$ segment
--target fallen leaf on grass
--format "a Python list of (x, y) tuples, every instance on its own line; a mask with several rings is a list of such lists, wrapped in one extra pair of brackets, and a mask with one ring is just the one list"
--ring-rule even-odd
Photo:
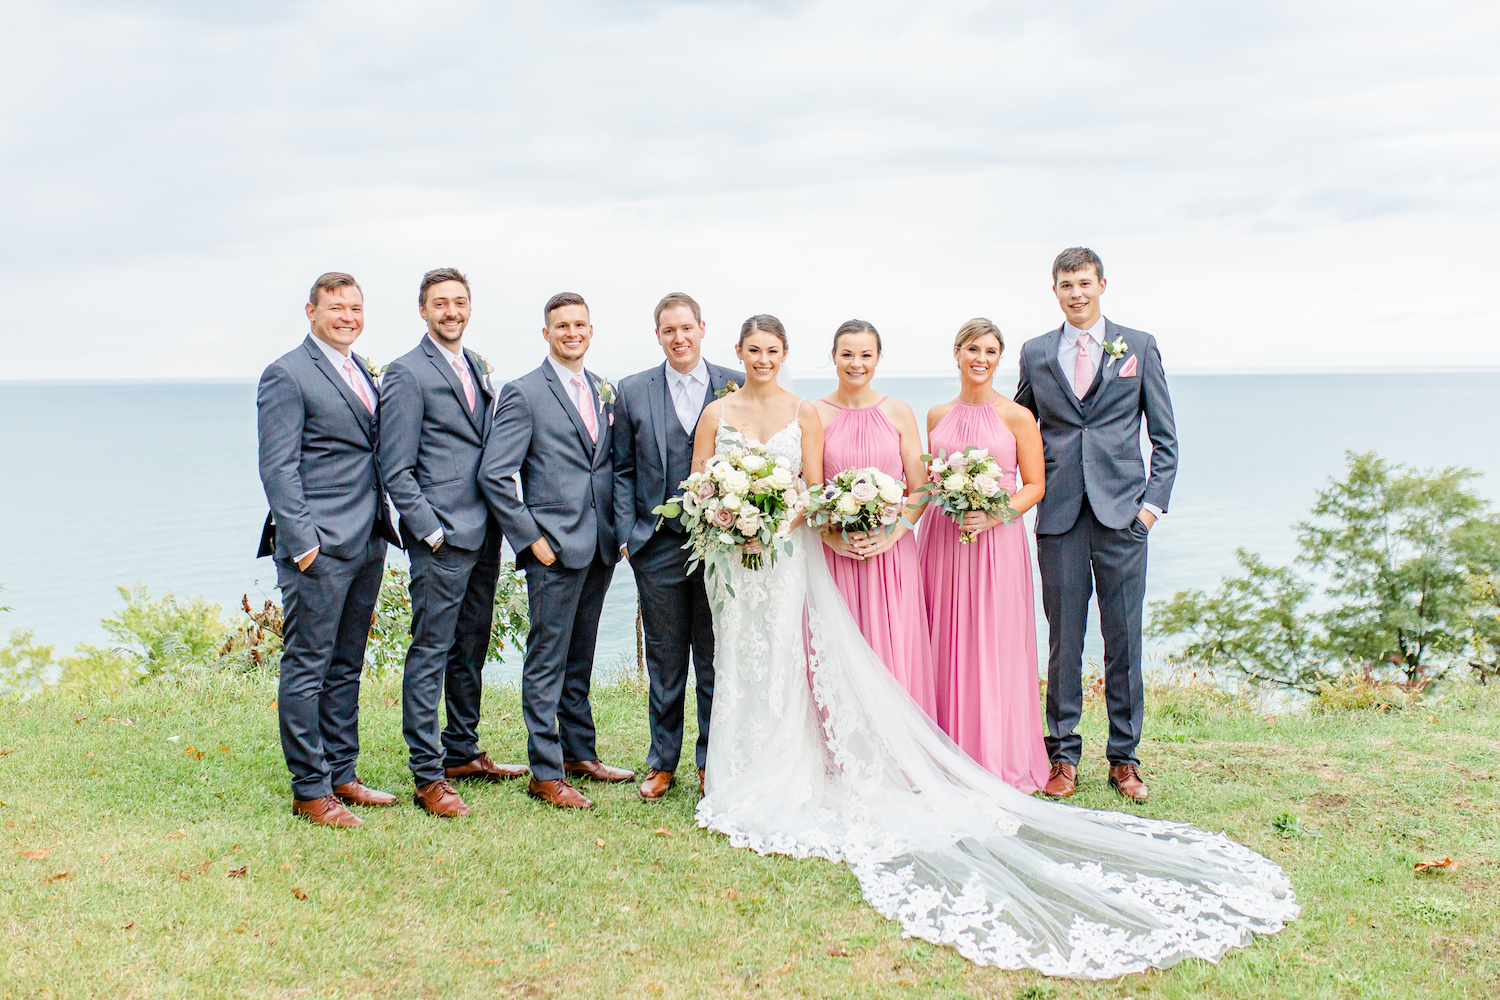
[(669, 837), (675, 836), (675, 834), (670, 830), (664, 827), (658, 827), (653, 832), (654, 834)]
[(497, 958), (477, 958), (469, 957), (464, 960), (471, 964), (486, 964), (488, 965), (497, 964), (503, 961), (503, 959)]
[(792, 966), (791, 965), (787, 965), (778, 970), (778, 974), (784, 975), (791, 971)]
[(187, 836), (184, 832), (179, 829), (173, 833), (169, 834), (166, 839), (175, 839)]
[(243, 865), (228, 871), (227, 876), (231, 878), (238, 878), (246, 876), (248, 871), (248, 865)]
[(603, 838), (599, 838), (595, 840), (596, 846), (601, 847), (601, 848), (605, 846), (605, 842)]
[(1445, 857), (1439, 861), (1419, 862), (1414, 865), (1414, 872), (1421, 873), (1437, 869), (1452, 869), (1457, 867), (1457, 863), (1450, 858)]
[(87, 753), (83, 756), (86, 758), (92, 758), (96, 756), (94, 753)]
[(735, 889), (731, 888), (726, 890), (720, 894), (720, 899), (735, 900), (739, 898), (739, 895)]
[(551, 921), (546, 925), (548, 929), (554, 929), (557, 925), (557, 921)]
[(59, 872), (47, 878), (48, 883), (54, 883), (61, 880), (69, 878), (72, 874), (72, 870), (64, 870), (66, 871)]
[(275, 699), (268, 705), (268, 710), (274, 711), (277, 709), (278, 703)]
[(85, 720), (85, 716), (79, 716), (75, 718), (75, 724), (81, 724)]
[(51, 852), (50, 849), (36, 849), (34, 850), (26, 850), (20, 852), (22, 856), (36, 860), (41, 860), (50, 857)]
[(135, 924), (133, 921), (124, 925), (123, 929), (128, 930), (134, 928)]
[(221, 752), (230, 752), (230, 747), (224, 745), (220, 745), (217, 749)]
[(196, 760), (202, 760), (205, 756), (205, 751), (199, 750), (192, 746), (188, 746), (184, 751), (184, 754)]
[(396, 703), (394, 699), (388, 696), (384, 698), (384, 703), (386, 708), (390, 708), (394, 707)]
[(849, 957), (849, 953), (842, 948), (832, 948), (827, 950), (827, 954), (831, 957), (840, 957), (845, 958)]
[(308, 898), (308, 894), (300, 888), (293, 888), (292, 893), (294, 897), (300, 900), (305, 900)]
[[(916, 980), (905, 979), (897, 981), (897, 985), (902, 986), (912, 986), (917, 985)], [(1274, 716), (1270, 718), (1274, 721)]]
[(107, 861), (110, 855), (106, 852), (100, 854), (101, 860)]
[(11, 749), (12, 748), (0, 746), (0, 756), (4, 756), (8, 755), (12, 752)]
[(179, 873), (178, 876), (181, 880), (191, 882), (193, 877), (184, 873)]
[(199, 869), (199, 875), (206, 875), (213, 863), (211, 859), (206, 859), (201, 865)]

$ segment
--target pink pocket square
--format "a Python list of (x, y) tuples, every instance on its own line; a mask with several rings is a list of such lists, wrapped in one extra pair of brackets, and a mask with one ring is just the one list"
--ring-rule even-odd
[(1118, 377), (1129, 377), (1137, 375), (1137, 356), (1131, 355), (1122, 367), (1118, 374)]
[(608, 422), (609, 426), (613, 426), (614, 422), (614, 415), (611, 411), (608, 416)]

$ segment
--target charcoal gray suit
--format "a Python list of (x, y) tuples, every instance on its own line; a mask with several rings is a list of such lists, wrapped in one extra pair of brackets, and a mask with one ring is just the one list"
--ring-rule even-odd
[[(425, 334), (415, 348), (389, 365), (381, 380), (382, 429), (379, 452), (388, 490), (400, 517), (401, 534), (411, 561), (412, 641), (405, 660), (403, 679), (403, 732), (410, 751), (409, 766), (418, 787), (443, 779), (445, 767), (460, 767), (482, 754), (477, 742), (482, 693), (482, 672), (488, 648), (500, 554), (501, 532), (491, 517), (478, 483), (481, 459), (492, 426), (493, 396), (483, 362), (467, 349), (462, 352), (475, 399), (472, 408), (450, 357)], [(438, 702), (445, 697), (448, 723), (439, 735)], [(443, 542), (435, 551), (426, 539), (441, 530)]]
[[(390, 529), (385, 510), (378, 463), (379, 409), (371, 414), (310, 334), (302, 344), (267, 367), (260, 380), (257, 395), (260, 474), (270, 508), (257, 555), (274, 557), (286, 620), (277, 705), (282, 745), (296, 799), (309, 800), (331, 794), (331, 787), (353, 782), (358, 751), (358, 691), (371, 618), (378, 595)], [(354, 355), (356, 373), (374, 404), (377, 390), (366, 375), (363, 360)], [(305, 571), (298, 571), (296, 559), (316, 546), (320, 552)]]
[[(1173, 411), (1159, 352), (1151, 335), (1106, 321), (1105, 341), (1123, 338), (1128, 350), (1112, 365), (1103, 357), (1088, 391), (1079, 399), (1057, 358), (1062, 327), (1022, 345), (1016, 401), (1037, 415), (1044, 447), (1046, 492), (1036, 511), (1037, 552), (1049, 635), (1046, 744), (1051, 760), (1078, 764), (1082, 741), (1076, 730), (1082, 711), (1082, 655), (1090, 592), (1097, 596), (1104, 647), (1105, 696), (1110, 726), (1107, 753), (1110, 764), (1136, 763), (1144, 710), (1141, 670), (1141, 630), (1147, 560), (1147, 527), (1137, 516), (1145, 502), (1167, 510), (1178, 458)], [(1138, 440), (1143, 415), (1153, 449), (1148, 479)]]
[[(713, 622), (701, 565), (693, 574), (686, 573), (685, 535), (678, 519), (656, 528), (659, 517), (651, 511), (678, 492), (678, 485), (692, 472), (693, 436), (676, 413), (667, 374), (667, 362), (620, 380), (613, 427), (614, 515), (617, 535), (629, 554), (641, 604), (645, 651), (650, 678), (649, 716), (652, 736), (647, 766), (662, 771), (677, 771), (681, 751), (687, 677), (690, 656), (696, 680), (698, 735), (695, 757), (698, 768), (705, 767), (713, 691)], [(732, 379), (744, 383), (743, 373), (707, 363), (709, 382), (698, 412)]]
[[(517, 567), (526, 574), (530, 621), (522, 679), (523, 710), (528, 728), (528, 756), (535, 781), (564, 779), (564, 762), (597, 760), (589, 693), (599, 617), (618, 554), (613, 514), (610, 433), (613, 406), (599, 404), (598, 377), (585, 371), (597, 429), (597, 440), (592, 439), (568, 391), (549, 359), (534, 371), (506, 384), (501, 390), (480, 476), (481, 489), (517, 557)], [(530, 545), (544, 535), (558, 558), (546, 567), (530, 552)]]

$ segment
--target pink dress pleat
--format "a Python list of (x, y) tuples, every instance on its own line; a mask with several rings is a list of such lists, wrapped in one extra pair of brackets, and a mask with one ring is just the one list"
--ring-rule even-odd
[[(930, 623), (938, 724), (971, 757), (996, 776), (1024, 793), (1044, 786), (1049, 768), (1041, 721), (1031, 562), (1025, 526), (1020, 520), (984, 531), (970, 544), (961, 544), (957, 522), (934, 508), (924, 514), (917, 544)], [(940, 449), (950, 455), (972, 445), (989, 450), (1005, 472), (1004, 484), (1013, 491), (1017, 486), (1015, 439), (989, 404), (958, 403), (931, 432), (928, 449), (935, 456)]]
[[(926, 602), (924, 598), (915, 536), (909, 531), (890, 550), (866, 561), (846, 558), (823, 546), (831, 574), (863, 636), (887, 668), (930, 718), (937, 718)], [(877, 406), (864, 409), (843, 409), (824, 431), (824, 467), (826, 479), (851, 468), (876, 468), (904, 482), (899, 433)]]

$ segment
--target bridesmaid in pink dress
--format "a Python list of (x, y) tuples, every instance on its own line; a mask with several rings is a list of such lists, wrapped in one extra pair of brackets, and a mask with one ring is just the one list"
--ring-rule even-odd
[[(961, 544), (959, 523), (935, 509), (921, 527), (918, 548), (931, 627), (937, 713), (936, 721), (967, 754), (1005, 782), (1027, 793), (1043, 788), (1050, 770), (1042, 730), (1030, 552), (1024, 524), (1018, 519), (1006, 526), (980, 511), (965, 514), (963, 529), (978, 533), (973, 543)], [(1044, 458), (1039, 430), (1032, 414), (995, 390), (991, 383), (1004, 348), (999, 330), (986, 319), (973, 319), (961, 327), (954, 344), (962, 385), (957, 399), (933, 408), (927, 417), (930, 454), (958, 452), (971, 445), (987, 449), (1005, 471), (1004, 486), (1012, 492), (1011, 507), (1023, 513), (1041, 500), (1044, 490)], [(1016, 468), (1024, 485), (1017, 489)]]
[[(840, 532), (824, 532), (823, 538), (829, 569), (864, 637), (891, 672), (929, 717), (937, 719), (929, 625), (913, 531), (898, 524), (889, 535), (851, 534), (847, 543)], [(908, 404), (879, 394), (869, 387), (882, 349), (878, 332), (865, 321), (850, 320), (835, 333), (833, 356), (840, 387), (815, 404), (824, 427), (824, 474), (829, 478), (851, 468), (876, 468), (907, 484), (921, 484), (926, 478), (921, 439), (914, 413)], [(923, 510), (907, 510), (907, 520), (915, 525)]]

